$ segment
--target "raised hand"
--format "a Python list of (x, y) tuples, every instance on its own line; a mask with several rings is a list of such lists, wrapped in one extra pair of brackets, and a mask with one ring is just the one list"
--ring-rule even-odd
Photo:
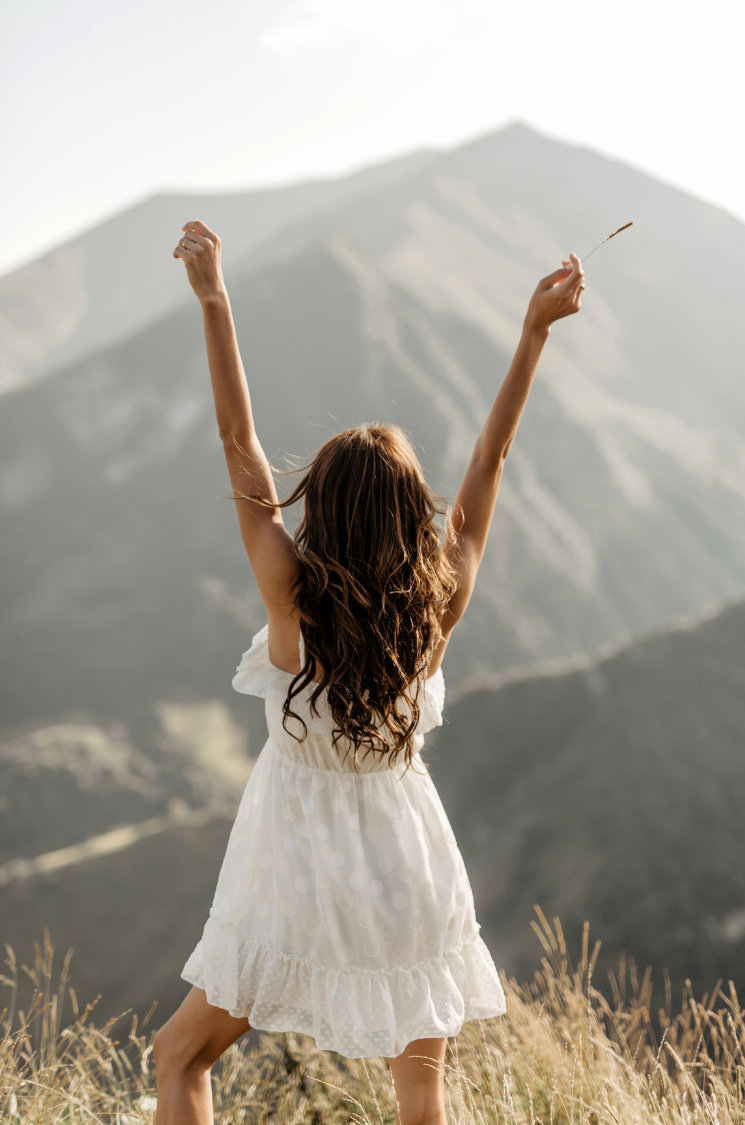
[(570, 261), (565, 261), (562, 267), (540, 281), (530, 301), (525, 319), (525, 328), (547, 328), (556, 320), (578, 312), (581, 306), (581, 294), (584, 287), (584, 273), (580, 259), (576, 254), (570, 253)]
[(182, 228), (185, 233), (174, 250), (173, 257), (184, 261), (189, 282), (200, 301), (209, 300), (226, 292), (221, 265), (221, 246), (219, 237), (200, 220), (186, 222)]

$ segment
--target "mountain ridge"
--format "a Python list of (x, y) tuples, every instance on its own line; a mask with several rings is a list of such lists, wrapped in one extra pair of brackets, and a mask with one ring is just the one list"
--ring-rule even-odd
[[(188, 208), (218, 211), (218, 226), (229, 225), (239, 246), (261, 246), (273, 238), (255, 234), (250, 223), (274, 224), (275, 232), (297, 213), (333, 205), (334, 200), (386, 181), (431, 158), (428, 150), (421, 150), (337, 177), (312, 179), (278, 188), (261, 188), (247, 191), (160, 193), (149, 196), (57, 245), (44, 254), (0, 277), (0, 307), (8, 309), (0, 324), (0, 391), (44, 378), (66, 364), (81, 361), (99, 349), (110, 347), (173, 309), (187, 305), (191, 297), (176, 281), (170, 253)], [(146, 272), (130, 270), (118, 286), (112, 279), (133, 258), (125, 249), (134, 240), (140, 254), (148, 242), (160, 249), (158, 258), (145, 254)], [(85, 322), (86, 305), (103, 292), (103, 301), (93, 310), (93, 332), (75, 346), (75, 334)], [(42, 321), (39, 301), (66, 300), (61, 323), (55, 328), (54, 311)], [(128, 312), (128, 305), (145, 282), (145, 296)], [(225, 270), (230, 277), (230, 261)], [(124, 323), (116, 320), (124, 314)]]

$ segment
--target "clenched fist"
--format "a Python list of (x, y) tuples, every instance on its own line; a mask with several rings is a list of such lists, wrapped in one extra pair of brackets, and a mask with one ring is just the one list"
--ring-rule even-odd
[(200, 220), (194, 220), (184, 224), (182, 229), (185, 233), (174, 250), (173, 257), (182, 259), (185, 265), (188, 279), (197, 297), (202, 302), (225, 293), (225, 285), (222, 274), (221, 261), (221, 246), (219, 237)]

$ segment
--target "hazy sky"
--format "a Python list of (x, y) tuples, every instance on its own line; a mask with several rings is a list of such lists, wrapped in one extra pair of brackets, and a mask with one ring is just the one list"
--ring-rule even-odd
[(627, 0), (622, 9), (593, 0), (513, 0), (216, 0), (201, 4), (190, 0), (2, 0), (0, 7), (0, 131), (4, 222), (0, 251), (1, 273), (130, 203), (164, 188), (215, 188), (266, 185), (344, 171), (423, 146), (449, 147), (519, 118), (556, 137), (587, 144), (719, 204), (745, 220), (745, 164), (741, 149), (744, 6), (741, 0), (710, 0), (704, 5), (686, 5), (685, 0)]

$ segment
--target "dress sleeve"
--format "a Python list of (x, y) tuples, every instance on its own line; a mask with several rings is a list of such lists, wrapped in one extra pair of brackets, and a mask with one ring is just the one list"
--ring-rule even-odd
[(268, 623), (252, 637), (251, 647), (243, 654), (232, 680), (232, 686), (238, 692), (257, 696), (266, 699), (270, 698), (284, 700), (287, 690), (287, 685), (292, 676), (275, 667), (269, 660), (268, 641)]

